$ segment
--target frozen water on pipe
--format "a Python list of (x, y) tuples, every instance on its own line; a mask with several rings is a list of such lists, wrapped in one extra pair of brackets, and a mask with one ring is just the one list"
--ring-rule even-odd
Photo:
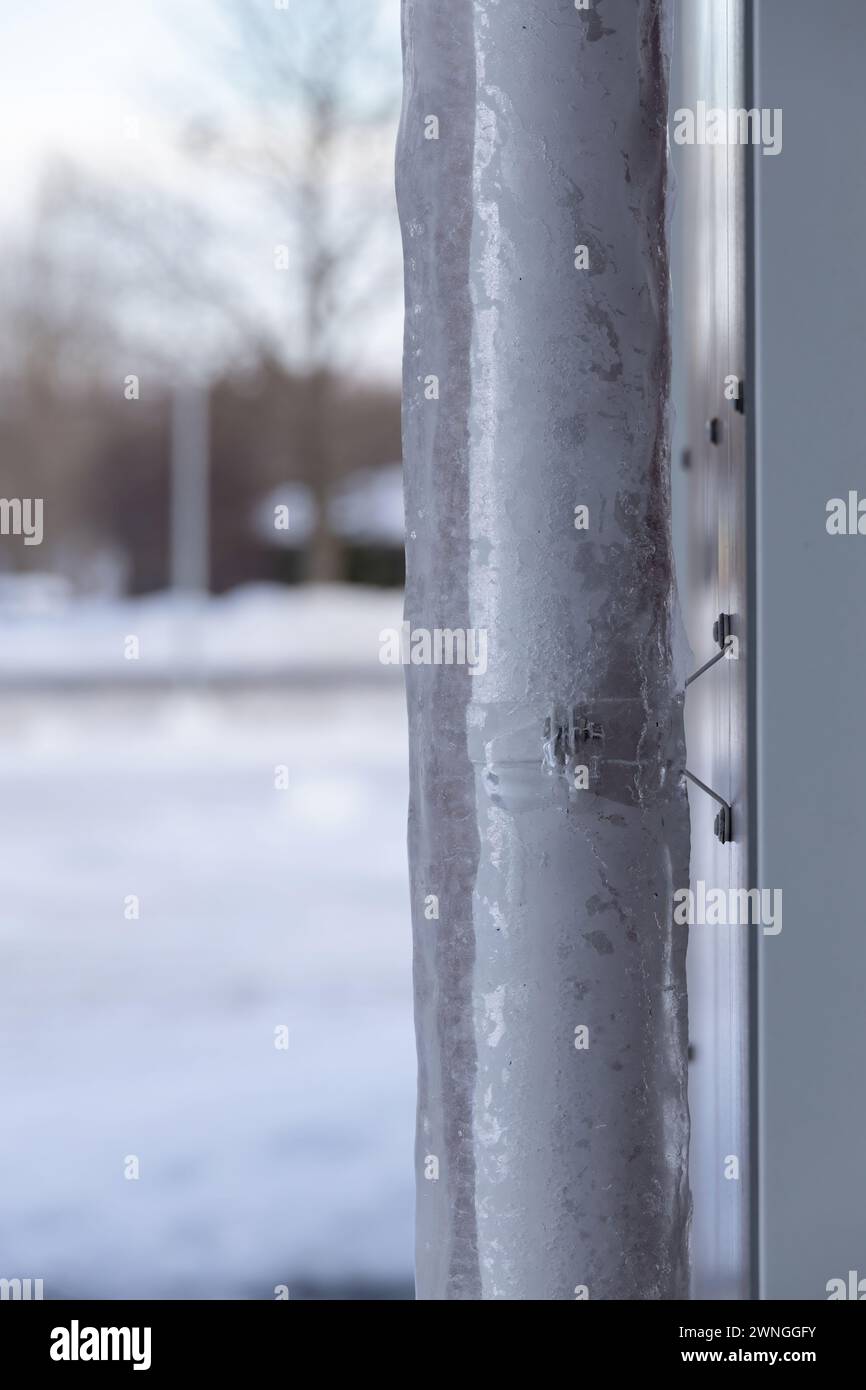
[(683, 679), (670, 538), (667, 98), (668, 0), (539, 0), (403, 0), (405, 94), (396, 170), (405, 255), (404, 443), (408, 564), (406, 616), (413, 630), (485, 633), (484, 660), (471, 665), (423, 659), (407, 666), (411, 757), (410, 848), (419, 1076), (417, 1147), (417, 1288), (421, 1299), (672, 1299), (688, 1297), (686, 931), (672, 923), (674, 890), (688, 884), (689, 826), (684, 784)]

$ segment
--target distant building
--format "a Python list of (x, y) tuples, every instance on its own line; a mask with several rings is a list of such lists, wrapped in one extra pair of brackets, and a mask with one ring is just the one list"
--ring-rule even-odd
[[(329, 508), (329, 525), (342, 544), (344, 578), (350, 582), (390, 587), (403, 585), (405, 575), (404, 548), (405, 535), (402, 464), (396, 463), (357, 471), (349, 476), (338, 488)], [(280, 485), (265, 495), (256, 506), (253, 519), (255, 534), (272, 550), (279, 552), (277, 577), (288, 584), (304, 579), (305, 554), (316, 525), (316, 502), (309, 486), (294, 482)]]

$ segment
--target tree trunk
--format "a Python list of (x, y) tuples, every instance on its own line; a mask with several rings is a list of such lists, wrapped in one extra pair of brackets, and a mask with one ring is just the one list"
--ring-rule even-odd
[(334, 532), (329, 512), (335, 480), (331, 436), (333, 421), (331, 417), (334, 408), (333, 383), (330, 373), (324, 368), (316, 368), (309, 375), (304, 395), (305, 421), (301, 439), (304, 456), (305, 473), (309, 480), (316, 510), (315, 522), (307, 553), (307, 579), (312, 583), (331, 584), (342, 581), (344, 574), (342, 541)]
[(670, 1299), (688, 1297), (686, 929), (672, 923), (672, 892), (688, 885), (688, 811), (683, 781), (682, 678), (674, 660), (675, 609), (669, 520), (667, 178), (667, 0), (592, 0), (592, 4), (403, 0), (405, 97), (398, 152), (398, 185), (406, 268), (404, 419), (408, 559), (407, 615), (412, 632), (467, 629), (476, 634), (475, 664), (447, 664), (443, 651), (418, 645), (407, 671), (411, 753), (410, 842), (419, 1070), (417, 1165), (418, 1296), (425, 1299)]

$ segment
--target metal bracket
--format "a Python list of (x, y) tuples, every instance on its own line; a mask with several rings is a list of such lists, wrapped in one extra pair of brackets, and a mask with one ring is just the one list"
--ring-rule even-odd
[[(693, 774), (686, 769), (684, 775), (719, 804), (722, 809), (717, 814), (714, 821), (714, 832), (721, 844), (728, 844), (732, 839), (732, 808), (728, 802)], [(720, 651), (687, 679), (685, 683), (687, 687), (718, 662), (727, 654), (729, 642), (732, 636), (733, 619), (731, 614), (721, 613), (713, 626), (713, 639), (720, 646)]]
[(686, 688), (690, 685), (725, 656), (728, 650), (728, 644), (732, 636), (732, 614), (721, 613), (713, 626), (713, 637), (721, 649), (718, 653), (694, 673), (685, 680)]
[(732, 808), (730, 804), (686, 768), (684, 775), (719, 804), (722, 809), (717, 814), (714, 821), (714, 832), (721, 844), (725, 845), (732, 841)]

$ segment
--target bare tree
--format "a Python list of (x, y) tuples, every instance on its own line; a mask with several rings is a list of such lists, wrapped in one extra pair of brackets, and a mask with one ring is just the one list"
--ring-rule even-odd
[(99, 412), (93, 408), (94, 386), (117, 352), (118, 342), (107, 294), (98, 286), (96, 268), (88, 275), (58, 230), (58, 211), (65, 206), (70, 186), (70, 171), (59, 166), (49, 171), (37, 195), (33, 217), (20, 240), (8, 240), (0, 273), (0, 309), (6, 330), (0, 341), (0, 452), (3, 456), (6, 491), (21, 496), (39, 496), (46, 507), (45, 541), (39, 548), (5, 547), (1, 568), (42, 569), (52, 562), (74, 571), (84, 565), (95, 540), (88, 504), (91, 455), (100, 431)]
[(389, 195), (384, 197), (383, 167), (390, 171), (392, 142), (399, 106), (399, 68), (385, 40), (378, 7), (349, 0), (303, 0), (284, 10), (266, 9), (247, 0), (221, 0), (229, 38), (222, 67), (230, 75), (235, 113), (208, 117), (189, 132), (192, 148), (252, 182), (271, 214), (275, 248), (285, 243), (294, 294), (284, 345), (306, 374), (305, 409), (297, 443), (303, 451), (299, 468), (317, 499), (318, 520), (311, 550), (311, 577), (322, 582), (340, 577), (339, 550), (328, 525), (328, 505), (339, 471), (330, 429), (342, 345), (363, 314), (372, 314), (387, 278), (396, 285), (400, 269), (387, 232), (397, 229)]

